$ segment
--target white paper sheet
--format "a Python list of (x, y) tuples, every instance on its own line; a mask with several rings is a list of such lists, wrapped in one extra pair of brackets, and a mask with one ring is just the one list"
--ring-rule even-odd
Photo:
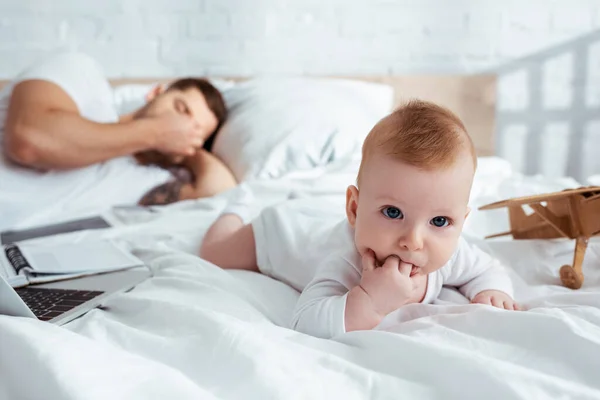
[(116, 270), (142, 265), (140, 260), (115, 243), (109, 240), (89, 240), (76, 243), (64, 243), (49, 245), (34, 245), (25, 243), (17, 246), (31, 267), (31, 272), (42, 274), (62, 274), (103, 272)]

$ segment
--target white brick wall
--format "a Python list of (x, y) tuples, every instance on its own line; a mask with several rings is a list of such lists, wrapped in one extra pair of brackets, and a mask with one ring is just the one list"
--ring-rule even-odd
[[(566, 121), (584, 114), (573, 109), (574, 105), (598, 107), (600, 102), (600, 45), (586, 53), (585, 35), (600, 29), (600, 0), (106, 0), (91, 2), (76, 0), (0, 0), (0, 79), (10, 78), (26, 65), (52, 51), (69, 48), (86, 51), (99, 60), (111, 77), (152, 77), (190, 74), (245, 75), (274, 73), (343, 74), (471, 73), (481, 71), (498, 71), (501, 77), (498, 131), (500, 153), (525, 171), (555, 174), (567, 170), (574, 174), (600, 172), (600, 165), (587, 161), (582, 164), (585, 171), (576, 171), (573, 166), (542, 165), (547, 157), (530, 157), (536, 142), (528, 132), (543, 131), (558, 141), (546, 148), (568, 149), (559, 141), (573, 136), (571, 128), (560, 129), (545, 126), (545, 108), (562, 110)], [(597, 122), (587, 119), (576, 129), (582, 141), (598, 143)], [(527, 155), (514, 152), (522, 145), (509, 145), (517, 136), (530, 141)], [(561, 48), (561, 44), (571, 40), (585, 57), (576, 56)], [(556, 160), (570, 160), (565, 154)]]
[(152, 76), (188, 73), (222, 72), (240, 75), (281, 72), (355, 74), (361, 73), (471, 72), (497, 65), (600, 27), (600, 0), (295, 0), (106, 0), (94, 2), (75, 0), (0, 0), (0, 79), (12, 76), (26, 64), (57, 48), (75, 48), (89, 51), (98, 56), (111, 76)]

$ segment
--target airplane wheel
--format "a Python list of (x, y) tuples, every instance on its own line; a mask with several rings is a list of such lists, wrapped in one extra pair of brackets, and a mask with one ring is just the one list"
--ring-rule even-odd
[(568, 265), (563, 265), (560, 270), (560, 277), (563, 284), (565, 286), (572, 289), (578, 289), (582, 287), (583, 281), (583, 277), (580, 273), (579, 275), (572, 266)]

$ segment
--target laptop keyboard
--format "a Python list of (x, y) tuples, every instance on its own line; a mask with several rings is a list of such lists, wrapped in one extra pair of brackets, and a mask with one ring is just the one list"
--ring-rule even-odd
[(104, 293), (101, 291), (86, 291), (66, 289), (43, 288), (24, 287), (15, 290), (18, 294), (39, 320), (47, 321), (60, 315)]

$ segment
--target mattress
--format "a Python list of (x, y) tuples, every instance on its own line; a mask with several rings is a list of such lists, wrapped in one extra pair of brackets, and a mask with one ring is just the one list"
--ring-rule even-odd
[[(470, 200), (473, 210), (465, 227), (465, 236), (505, 262), (516, 287), (516, 298), (526, 311), (506, 311), (483, 305), (467, 305), (457, 292), (445, 288), (436, 304), (411, 304), (389, 315), (375, 330), (348, 333), (329, 340), (315, 338), (287, 328), (299, 293), (289, 286), (255, 272), (225, 271), (196, 256), (202, 236), (228, 201), (230, 191), (205, 199), (146, 209), (116, 209), (106, 215), (116, 226), (105, 231), (79, 232), (42, 240), (75, 242), (96, 236), (116, 238), (128, 243), (155, 275), (129, 292), (111, 297), (104, 305), (61, 327), (31, 319), (0, 316), (0, 399), (167, 399), (339, 399), (456, 398), (467, 399), (600, 398), (600, 243), (592, 239), (584, 263), (585, 283), (576, 291), (561, 286), (558, 274), (559, 267), (572, 261), (574, 243), (569, 240), (483, 240), (483, 236), (507, 229), (505, 211), (477, 211), (478, 206), (503, 198), (579, 186), (574, 180), (524, 176), (513, 171), (504, 159), (482, 157)], [(276, 179), (249, 183), (258, 200), (256, 210), (292, 198), (321, 199), (323, 207), (331, 207), (333, 219), (342, 216), (346, 187), (355, 180), (355, 167), (303, 172)]]

